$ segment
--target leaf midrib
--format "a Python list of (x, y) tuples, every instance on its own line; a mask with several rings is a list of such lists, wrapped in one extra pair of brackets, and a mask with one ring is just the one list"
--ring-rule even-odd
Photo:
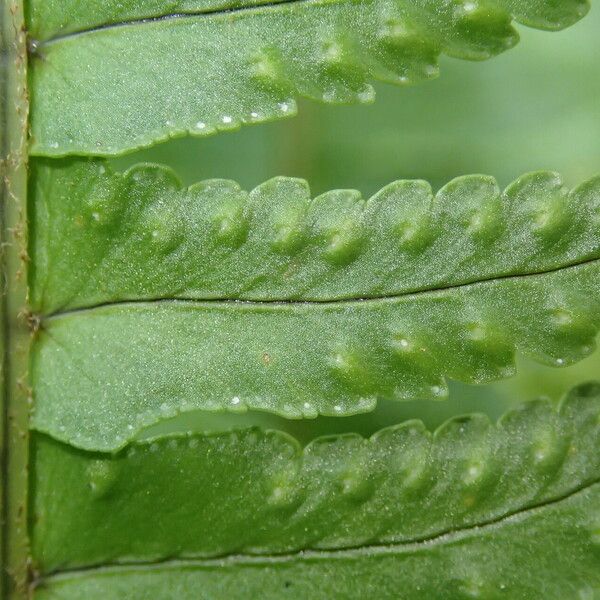
[(594, 256), (554, 267), (526, 273), (512, 273), (471, 280), (452, 285), (411, 289), (398, 293), (360, 297), (349, 297), (337, 299), (296, 299), (252, 300), (232, 298), (218, 298), (158, 296), (150, 298), (128, 299), (109, 301), (67, 309), (61, 309), (45, 315), (38, 315), (40, 322), (51, 320), (57, 318), (89, 312), (109, 307), (143, 304), (182, 303), (213, 304), (232, 304), (248, 306), (286, 306), (290, 305), (309, 306), (329, 306), (392, 301), (402, 298), (447, 292), (464, 288), (498, 282), (505, 280), (517, 280), (535, 277), (541, 277), (555, 273), (594, 264), (600, 264), (600, 257)]
[(432, 546), (457, 542), (486, 531), (502, 527), (506, 523), (519, 519), (524, 519), (537, 514), (551, 507), (556, 506), (590, 490), (596, 486), (600, 486), (600, 477), (582, 484), (559, 496), (536, 504), (532, 504), (476, 524), (463, 527), (450, 528), (432, 535), (410, 539), (399, 543), (380, 544), (369, 544), (333, 549), (309, 549), (291, 553), (254, 555), (250, 554), (231, 554), (202, 559), (174, 559), (139, 562), (129, 561), (69, 569), (63, 569), (45, 574), (32, 583), (34, 588), (40, 584), (83, 576), (90, 573), (100, 573), (107, 574), (130, 571), (186, 568), (191, 567), (199, 567), (272, 564), (289, 562), (298, 559), (331, 560), (367, 556), (417, 552)]
[[(324, 0), (270, 0), (266, 2), (254, 1), (243, 6), (234, 8), (208, 8), (191, 12), (179, 13), (170, 13), (158, 16), (140, 17), (98, 25), (87, 28), (76, 29), (63, 34), (54, 35), (48, 38), (40, 40), (30, 39), (30, 47), (36, 51), (44, 47), (72, 38), (101, 31), (115, 29), (130, 26), (143, 25), (156, 22), (190, 19), (194, 18), (243, 13), (274, 6), (316, 3), (322, 3)], [(330, 4), (340, 0), (328, 0)]]

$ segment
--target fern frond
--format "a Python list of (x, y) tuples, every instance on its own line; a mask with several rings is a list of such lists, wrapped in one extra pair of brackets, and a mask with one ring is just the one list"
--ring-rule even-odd
[[(3, 184), (11, 205), (0, 209), (6, 299), (2, 299), (3, 341), (2, 487), (0, 495), (0, 597), (40, 600), (270, 600), (391, 599), (590, 600), (600, 594), (600, 381), (575, 387), (558, 406), (539, 398), (505, 414), (495, 425), (480, 414), (452, 418), (432, 433), (416, 420), (385, 428), (368, 439), (352, 434), (316, 437), (305, 447), (288, 434), (295, 426), (278, 417), (284, 431), (227, 428), (239, 420), (207, 414), (261, 410), (289, 419), (350, 415), (373, 410), (378, 400), (442, 399), (450, 379), (479, 384), (513, 375), (517, 351), (557, 368), (591, 355), (600, 325), (600, 176), (569, 191), (555, 172), (537, 172), (522, 176), (502, 192), (494, 179), (481, 175), (456, 178), (435, 194), (424, 181), (396, 181), (366, 200), (355, 190), (334, 190), (312, 199), (306, 181), (279, 176), (248, 192), (232, 181), (214, 178), (184, 189), (171, 169), (146, 163), (115, 173), (101, 157), (123, 155), (173, 137), (207, 135), (294, 115), (299, 97), (332, 104), (373, 102), (373, 80), (408, 86), (437, 76), (440, 55), (478, 61), (494, 57), (519, 42), (513, 22), (553, 31), (572, 25), (589, 11), (589, 0), (11, 0), (0, 25), (8, 32), (2, 80), (8, 125), (18, 123), (18, 147), (4, 134)], [(204, 419), (227, 424), (207, 433)], [(371, 432), (383, 412), (367, 418)], [(203, 425), (181, 432), (198, 418)], [(484, 85), (486, 100), (496, 92)]]
[[(249, 9), (271, 4), (278, 4), (278, 0), (168, 0), (106, 0), (102, 2), (83, 4), (78, 0), (29, 0), (28, 5), (28, 29), (32, 37), (37, 40), (43, 40), (100, 27), (140, 20), (165, 18), (165, 11), (178, 16), (208, 14), (220, 11)], [(589, 11), (589, 2), (585, 0), (495, 0), (494, 3), (510, 13), (518, 22), (541, 29), (554, 30), (562, 29), (574, 23)], [(443, 10), (443, 3), (439, 0), (417, 0), (412, 3), (417, 10), (421, 10), (425, 13), (430, 12), (437, 6)], [(457, 1), (453, 4), (459, 9), (466, 3)], [(295, 0), (286, 0), (292, 5)], [(465, 10), (476, 10), (476, 6)]]
[(454, 287), (503, 277), (541, 273), (600, 258), (600, 176), (569, 191), (556, 173), (540, 172), (524, 175), (501, 192), (494, 178), (478, 175), (456, 178), (434, 195), (425, 181), (395, 181), (366, 201), (356, 190), (333, 190), (312, 200), (306, 181), (281, 177), (270, 180), (247, 193), (231, 180), (208, 180), (183, 189), (170, 169), (152, 165), (139, 165), (123, 174), (111, 172), (105, 161), (56, 161), (33, 160), (32, 188), (30, 293), (33, 310), (45, 314), (115, 302), (176, 298), (197, 300), (302, 301), (318, 302), (389, 297)]
[(182, 190), (170, 171), (152, 166), (139, 166), (122, 175), (109, 173), (102, 161), (64, 161), (60, 172), (39, 162), (34, 175), (32, 299), (45, 312), (32, 357), (35, 397), (34, 426), (78, 447), (109, 450), (122, 446), (144, 427), (183, 411), (260, 409), (293, 418), (351, 414), (371, 410), (378, 399), (444, 398), (447, 378), (480, 383), (513, 375), (516, 349), (548, 365), (566, 366), (592, 353), (600, 320), (600, 179), (595, 179), (568, 193), (554, 173), (536, 173), (522, 177), (501, 193), (492, 179), (482, 176), (458, 178), (434, 196), (424, 182), (397, 182), (365, 202), (353, 191), (330, 192), (311, 202), (305, 182), (277, 178), (246, 194), (230, 181), (212, 180)]
[(403, 85), (437, 76), (437, 59), (440, 53), (472, 60), (487, 59), (513, 46), (519, 37), (511, 25), (512, 15), (532, 26), (554, 29), (569, 25), (585, 14), (589, 6), (585, 0), (478, 0), (474, 1), (406, 0), (313, 0), (243, 8), (229, 12), (189, 15), (104, 27), (114, 21), (114, 14), (165, 16), (154, 2), (119, 13), (120, 2), (100, 3), (73, 26), (68, 11), (61, 10), (62, 3), (44, 1), (31, 9), (33, 19), (43, 4), (55, 16), (30, 23), (34, 31), (45, 23), (55, 35), (64, 29), (92, 27), (82, 33), (41, 41), (31, 63), (32, 118), (32, 154), (54, 156), (70, 154), (112, 155), (125, 153), (178, 135), (203, 135), (295, 114), (295, 98), (301, 96), (331, 103), (371, 102), (375, 94), (368, 80), (377, 79)]
[(36, 399), (31, 426), (81, 448), (108, 450), (119, 448), (146, 426), (181, 412), (200, 409), (212, 411), (258, 409), (293, 418), (352, 414), (372, 410), (378, 398), (408, 399), (444, 397), (447, 393), (445, 378), (482, 383), (514, 374), (515, 349), (545, 363), (561, 367), (591, 354), (600, 322), (600, 260), (596, 260), (541, 275), (519, 276), (393, 298), (325, 303), (271, 303), (164, 301), (116, 304), (61, 315), (43, 320), (32, 354), (32, 378)]
[[(81, 574), (50, 577), (35, 598), (66, 598), (122, 598), (116, 590), (126, 583), (136, 589), (135, 599), (152, 582), (152, 598), (162, 598), (162, 587), (175, 576), (187, 585), (185, 597), (197, 597), (201, 586), (208, 584), (211, 598), (281, 597), (284, 576), (296, 587), (285, 593), (297, 598), (398, 597), (385, 591), (402, 589), (405, 598), (466, 598), (459, 588), (473, 586), (484, 597), (534, 598), (540, 576), (553, 574), (545, 598), (560, 598), (558, 591), (600, 584), (597, 566), (600, 488), (600, 383), (575, 387), (557, 410), (538, 400), (506, 414), (495, 426), (479, 415), (451, 419), (431, 436), (417, 420), (385, 429), (367, 440), (355, 435), (317, 439), (302, 450), (296, 441), (281, 432), (265, 432), (255, 429), (212, 435), (180, 435), (134, 443), (115, 456), (78, 451), (42, 435), (35, 439), (36, 470), (33, 486), (33, 550), (35, 563), (42, 573), (117, 563), (234, 556), (230, 559), (85, 571)], [(351, 570), (375, 569), (377, 577), (355, 577)], [(317, 580), (324, 593), (306, 594), (306, 586)], [(261, 579), (268, 593), (248, 594)], [(211, 588), (216, 576), (226, 582), (222, 588)]]

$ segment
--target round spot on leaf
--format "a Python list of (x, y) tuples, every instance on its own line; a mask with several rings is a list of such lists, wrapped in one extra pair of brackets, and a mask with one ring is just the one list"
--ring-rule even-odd
[(86, 468), (89, 487), (94, 498), (99, 499), (108, 496), (118, 479), (118, 469), (117, 465), (114, 461), (98, 459), (90, 462)]

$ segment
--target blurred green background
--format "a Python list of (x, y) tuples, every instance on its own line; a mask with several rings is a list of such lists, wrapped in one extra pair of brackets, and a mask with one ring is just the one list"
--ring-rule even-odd
[[(524, 172), (541, 169), (559, 171), (571, 187), (600, 172), (600, 8), (596, 5), (589, 16), (570, 30), (551, 34), (520, 28), (520, 46), (482, 65), (445, 58), (441, 60), (441, 78), (409, 89), (378, 85), (376, 103), (369, 106), (324, 106), (305, 101), (299, 103), (299, 116), (289, 120), (246, 128), (209, 138), (175, 140), (113, 161), (118, 170), (140, 161), (160, 162), (172, 166), (186, 185), (205, 178), (221, 177), (237, 180), (248, 189), (277, 174), (307, 178), (315, 195), (333, 188), (356, 188), (367, 196), (393, 180), (405, 178), (427, 179), (436, 190), (456, 176), (479, 172), (495, 176), (503, 187)], [(328, 433), (353, 430), (367, 435), (380, 428), (410, 418), (422, 418), (431, 429), (452, 415), (481, 410), (495, 419), (510, 406), (542, 394), (556, 400), (573, 384), (600, 376), (600, 351), (578, 365), (562, 369), (544, 368), (518, 356), (519, 374), (513, 379), (486, 386), (471, 386), (451, 382), (450, 400), (443, 402), (382, 402), (374, 413), (345, 418), (319, 418), (313, 421), (287, 421), (267, 414), (223, 415), (194, 414), (182, 416), (147, 430), (146, 435), (181, 429), (211, 430), (255, 424), (287, 430), (304, 441)]]

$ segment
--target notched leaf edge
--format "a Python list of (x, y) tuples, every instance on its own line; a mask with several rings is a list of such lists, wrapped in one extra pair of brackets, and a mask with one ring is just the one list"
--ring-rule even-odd
[(389, 184), (365, 201), (357, 190), (334, 190), (311, 199), (308, 183), (298, 178), (276, 177), (247, 192), (233, 181), (214, 179), (183, 188), (171, 168), (149, 164), (136, 165), (123, 173), (113, 173), (106, 162), (86, 161), (63, 161), (61, 171), (44, 161), (34, 161), (31, 254), (35, 267), (30, 273), (32, 311), (45, 315), (115, 302), (165, 299), (254, 301), (259, 302), (327, 302), (393, 297), (460, 286), (487, 280), (553, 271), (600, 257), (600, 175), (569, 191), (556, 173), (542, 171), (524, 174), (502, 192), (493, 178), (482, 175), (462, 176), (450, 182), (434, 195), (427, 181), (405, 180)]
[[(433, 78), (438, 74), (438, 57), (440, 53), (471, 60), (485, 60), (515, 45), (519, 37), (511, 24), (511, 12), (534, 26), (555, 29), (573, 22), (584, 15), (588, 4), (577, 1), (553, 20), (540, 18), (538, 2), (533, 3), (532, 14), (518, 3), (483, 0), (415, 6), (410, 2), (400, 3), (393, 0), (364, 1), (357, 3), (306, 2), (301, 4), (284, 3), (245, 11), (138, 23), (125, 27), (101, 29), (45, 44), (45, 60), (35, 60), (32, 65), (32, 154), (43, 156), (87, 155), (119, 155), (184, 135), (202, 136), (294, 115), (296, 111), (295, 97), (303, 97), (334, 104), (373, 102), (375, 94), (369, 79), (404, 85)], [(163, 34), (172, 28), (173, 52), (161, 52), (153, 62), (129, 53), (131, 45), (141, 50), (147, 43), (149, 54), (166, 43)], [(58, 97), (70, 98), (74, 90), (88, 90), (93, 85), (95, 94), (75, 107), (56, 103)], [(175, 89), (187, 109), (164, 112)], [(121, 76), (124, 52), (128, 54), (127, 75)], [(87, 56), (87, 69), (80, 69), (81, 56)], [(260, 27), (270, 32), (268, 41), (260, 33)], [(216, 58), (212, 50), (215, 46), (223, 46)], [(182, 65), (172, 64), (172, 56), (177, 56)], [(139, 104), (146, 106), (142, 117), (138, 110)], [(103, 48), (101, 55), (96, 51), (97, 44)], [(105, 117), (111, 106), (111, 120)], [(151, 63), (152, 75), (146, 72)]]
[[(280, 554), (308, 550), (335, 550), (371, 546), (429, 543), (449, 534), (493, 524), (530, 509), (560, 501), (600, 481), (600, 382), (576, 386), (556, 408), (544, 401), (531, 401), (505, 414), (495, 425), (480, 414), (452, 418), (431, 434), (420, 421), (409, 421), (380, 431), (367, 440), (355, 434), (318, 438), (302, 449), (296, 440), (283, 432), (254, 429), (208, 435), (194, 434), (172, 435), (131, 444), (113, 456), (76, 450), (41, 436), (38, 441), (43, 456), (59, 470), (44, 471), (36, 506), (45, 513), (42, 521), (33, 523), (34, 547), (45, 569), (89, 567), (79, 556), (64, 557), (59, 535), (71, 537), (70, 527), (81, 527), (63, 512), (68, 509), (93, 521), (95, 512), (102, 516), (103, 530), (112, 543), (101, 557), (103, 562), (113, 563), (182, 558), (210, 558), (215, 556)], [(117, 507), (134, 492), (140, 493), (137, 475), (147, 483), (150, 502), (145, 508), (168, 506), (168, 498), (181, 496), (186, 501), (161, 518), (160, 510), (152, 515), (170, 529), (199, 527), (198, 535), (186, 535), (188, 547), (180, 547), (179, 538), (146, 529), (126, 520), (146, 519), (144, 514), (124, 516)], [(63, 502), (48, 472), (71, 483), (61, 492), (70, 496)], [(207, 518), (217, 524), (222, 516), (229, 525), (201, 536)], [(121, 533), (130, 527), (149, 536), (146, 545)], [(169, 488), (155, 486), (152, 481), (169, 477)], [(146, 546), (152, 549), (142, 556), (132, 551)], [(239, 497), (245, 497), (250, 505), (239, 506)], [(156, 545), (155, 536), (161, 535), (162, 544)], [(44, 547), (44, 537), (49, 531), (48, 546)], [(89, 546), (98, 551), (97, 539)], [(237, 464), (235, 468), (222, 468), (226, 464)]]

